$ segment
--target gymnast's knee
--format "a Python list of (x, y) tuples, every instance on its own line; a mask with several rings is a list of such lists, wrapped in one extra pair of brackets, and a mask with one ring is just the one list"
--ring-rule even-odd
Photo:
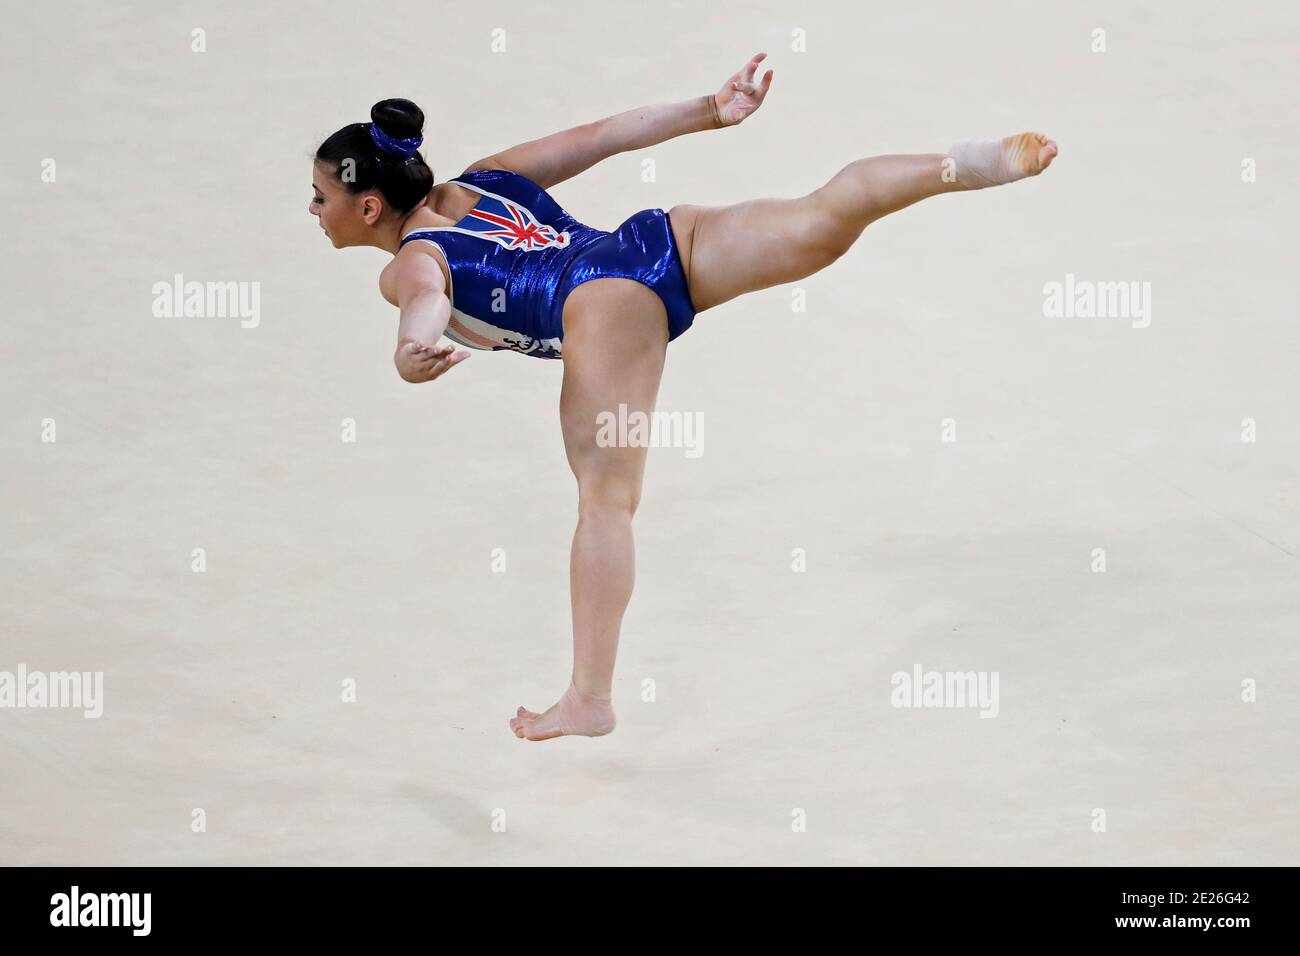
[(579, 478), (579, 520), (591, 519), (632, 518), (640, 504), (641, 488), (632, 482), (599, 477), (585, 480)]
[(824, 268), (842, 257), (859, 239), (868, 224), (862, 217), (850, 214), (844, 210), (826, 201), (815, 192), (810, 196), (812, 213), (801, 220), (795, 245), (819, 268)]

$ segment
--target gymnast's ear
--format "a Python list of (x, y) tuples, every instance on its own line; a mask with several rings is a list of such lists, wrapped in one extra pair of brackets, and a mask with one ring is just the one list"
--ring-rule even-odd
[(362, 217), (366, 224), (372, 226), (376, 225), (384, 214), (384, 204), (379, 195), (372, 193), (362, 198), (361, 211)]

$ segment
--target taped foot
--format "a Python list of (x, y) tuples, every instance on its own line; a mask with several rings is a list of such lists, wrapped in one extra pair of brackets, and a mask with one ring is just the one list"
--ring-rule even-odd
[(1041, 133), (1029, 132), (994, 140), (972, 140), (955, 143), (947, 153), (954, 163), (957, 183), (971, 189), (1007, 184), (1029, 176), (1036, 176), (1048, 167), (1058, 153), (1057, 143)]
[(611, 701), (581, 692), (572, 683), (559, 701), (545, 712), (538, 714), (520, 706), (515, 717), (508, 722), (517, 737), (534, 741), (545, 740), (567, 735), (595, 737), (605, 735), (613, 731), (616, 723)]

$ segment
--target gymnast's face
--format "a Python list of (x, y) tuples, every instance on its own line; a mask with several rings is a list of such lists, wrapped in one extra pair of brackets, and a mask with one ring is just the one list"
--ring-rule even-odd
[(350, 193), (339, 180), (335, 166), (318, 161), (314, 163), (312, 180), (313, 196), (308, 211), (318, 218), (321, 227), (335, 248), (369, 244), (375, 225), (383, 214), (383, 203), (376, 190), (369, 190), (359, 193)]

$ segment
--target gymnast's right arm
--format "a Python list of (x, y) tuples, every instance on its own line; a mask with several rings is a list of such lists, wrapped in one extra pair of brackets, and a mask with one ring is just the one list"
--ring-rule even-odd
[(381, 278), (381, 291), (400, 308), (398, 340), (394, 362), (400, 377), (407, 382), (420, 383), (434, 380), (469, 356), (468, 351), (455, 352), (453, 344), (437, 345), (438, 341), (447, 327), (451, 313), (451, 305), (445, 293), (445, 279), (432, 256), (418, 254), (413, 250), (405, 256), (399, 255)]
[(769, 69), (760, 85), (753, 82), (755, 71), (767, 53), (758, 53), (728, 79), (717, 93), (677, 102), (640, 107), (515, 146), (471, 164), (465, 172), (481, 169), (504, 169), (525, 175), (545, 190), (575, 176), (606, 158), (622, 152), (645, 148), (688, 133), (736, 125), (760, 106), (770, 86), (773, 72)]

